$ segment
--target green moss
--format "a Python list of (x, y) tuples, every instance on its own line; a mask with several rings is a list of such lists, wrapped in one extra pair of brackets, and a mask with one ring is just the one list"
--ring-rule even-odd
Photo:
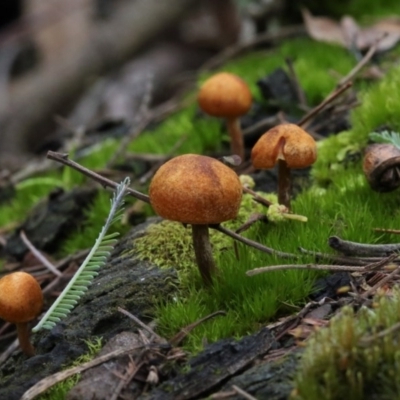
[[(67, 394), (79, 381), (81, 376), (78, 374), (68, 378), (63, 381), (58, 383), (49, 389), (43, 394), (38, 397), (38, 400), (64, 400)], [(77, 358), (72, 364), (64, 369), (68, 369), (85, 363), (93, 359), (96, 355), (101, 349), (103, 344), (101, 338), (94, 338), (89, 341), (85, 341), (88, 347), (87, 353)]]
[(351, 307), (345, 307), (339, 314), (330, 321), (329, 327), (320, 329), (308, 340), (306, 349), (300, 363), (295, 381), (296, 391), (292, 399), (320, 400), (318, 399), (337, 400), (346, 398), (351, 400), (394, 399), (400, 397), (400, 385), (397, 378), (400, 372), (400, 350), (398, 343), (400, 335), (398, 329), (390, 329), (400, 322), (400, 291), (397, 286), (389, 295), (385, 294), (378, 295), (375, 299), (373, 309), (363, 307), (356, 313)]
[[(245, 235), (277, 250), (294, 253), (300, 257), (296, 259), (281, 259), (258, 251), (243, 245), (238, 246), (238, 260), (232, 244), (223, 251), (213, 251), (221, 274), (212, 288), (204, 289), (195, 265), (188, 266), (185, 284), (178, 297), (169, 302), (161, 303), (156, 313), (159, 323), (160, 333), (166, 337), (171, 337), (183, 327), (217, 310), (227, 311), (226, 317), (218, 317), (199, 326), (190, 334), (185, 343), (186, 348), (190, 351), (198, 351), (202, 348), (204, 341), (212, 342), (222, 338), (234, 336), (238, 337), (254, 331), (282, 313), (290, 312), (309, 295), (317, 272), (302, 270), (279, 271), (247, 278), (245, 272), (250, 269), (263, 266), (291, 263), (314, 263), (314, 258), (299, 254), (298, 248), (302, 247), (313, 251), (332, 253), (327, 243), (328, 236), (337, 235), (345, 239), (369, 243), (393, 242), (393, 238), (386, 234), (378, 234), (373, 231), (374, 227), (395, 228), (399, 217), (399, 199), (397, 193), (388, 193), (384, 195), (371, 191), (359, 167), (338, 176), (333, 184), (325, 189), (315, 187), (300, 194), (293, 203), (293, 212), (309, 217), (307, 223), (288, 221), (282, 224), (256, 224)], [(164, 245), (174, 249), (174, 266), (180, 270), (182, 260), (189, 256), (193, 262), (188, 231), (186, 240), (183, 254), (179, 250), (182, 246), (174, 240), (178, 232), (172, 232), (164, 242), (157, 242), (154, 247), (147, 248), (147, 252), (157, 258), (158, 249)]]
[(398, 104), (400, 104), (400, 67), (396, 67), (381, 81), (360, 94), (361, 105), (351, 113), (352, 130), (333, 135), (326, 139), (318, 143), (318, 159), (313, 168), (312, 173), (318, 184), (324, 186), (335, 180), (337, 176), (342, 176), (346, 170), (346, 174), (351, 174), (349, 168), (359, 168), (362, 151), (368, 141), (368, 135), (378, 128), (386, 126), (395, 131), (400, 130), (400, 119), (398, 111)]

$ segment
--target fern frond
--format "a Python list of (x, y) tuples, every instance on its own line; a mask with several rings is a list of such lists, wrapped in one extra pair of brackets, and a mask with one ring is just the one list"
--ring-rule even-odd
[(94, 277), (98, 275), (98, 270), (104, 265), (106, 260), (117, 241), (118, 232), (107, 234), (108, 228), (121, 218), (123, 211), (123, 199), (130, 182), (129, 178), (125, 178), (125, 180), (118, 185), (112, 197), (110, 211), (106, 221), (92, 249), (68, 284), (60, 295), (36, 326), (31, 331), (36, 332), (42, 329), (51, 329), (75, 307), (82, 295), (86, 292)]
[(378, 132), (373, 132), (369, 134), (369, 138), (375, 142), (378, 143), (386, 143), (391, 144), (400, 149), (400, 133), (392, 131), (390, 131), (384, 130), (386, 131)]

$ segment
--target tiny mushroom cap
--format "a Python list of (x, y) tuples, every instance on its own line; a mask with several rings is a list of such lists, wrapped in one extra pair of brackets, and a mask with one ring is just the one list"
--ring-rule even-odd
[(262, 135), (252, 150), (251, 157), (254, 168), (261, 169), (269, 169), (274, 167), (278, 160), (282, 160), (286, 162), (288, 168), (295, 169), (308, 167), (316, 161), (317, 153), (315, 140), (310, 135), (297, 125), (293, 124), (282, 124), (271, 129)]
[(214, 75), (204, 82), (198, 94), (198, 102), (201, 109), (206, 113), (215, 117), (230, 118), (236, 118), (247, 113), (251, 107), (252, 101), (251, 93), (246, 83), (239, 77), (233, 74), (225, 72), (221, 72)]
[(24, 272), (15, 272), (0, 278), (0, 318), (11, 323), (23, 323), (33, 320), (41, 312), (43, 304), (43, 295), (39, 284), (33, 276)]
[(201, 225), (218, 224), (236, 217), (239, 209), (242, 195), (242, 186), (236, 173), (221, 162), (213, 158), (205, 156), (192, 154), (186, 154), (174, 158), (162, 165), (152, 179), (149, 190), (150, 202), (157, 214), (166, 219), (184, 223)]

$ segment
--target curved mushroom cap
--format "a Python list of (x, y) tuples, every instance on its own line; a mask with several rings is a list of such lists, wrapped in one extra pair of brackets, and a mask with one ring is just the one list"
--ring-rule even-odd
[(33, 276), (24, 272), (15, 272), (0, 278), (0, 317), (5, 320), (12, 323), (20, 323), (27, 322), (35, 318), (41, 311), (43, 304), (43, 298), (42, 291), (39, 284)]
[(240, 206), (242, 191), (242, 186), (236, 173), (218, 160), (206, 156), (191, 154), (186, 154), (172, 159), (161, 166), (152, 179), (149, 190), (150, 203), (158, 215), (166, 219), (191, 224), (217, 224), (236, 217)]
[(230, 73), (223, 72), (214, 75), (204, 82), (198, 94), (198, 102), (201, 109), (206, 113), (215, 117), (234, 118), (246, 114), (250, 108), (252, 103), (252, 98), (251, 93), (247, 85), (242, 79), (235, 75)]
[(283, 124), (275, 127), (263, 134), (252, 149), (251, 156), (253, 167), (259, 169), (266, 169), (273, 168), (279, 159), (286, 161), (288, 168), (304, 168), (309, 166), (314, 163), (317, 157), (317, 153), (315, 140), (306, 132), (301, 128), (294, 124)]

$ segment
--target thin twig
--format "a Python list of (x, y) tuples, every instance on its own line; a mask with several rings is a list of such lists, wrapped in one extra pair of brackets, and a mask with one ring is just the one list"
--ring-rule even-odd
[(175, 347), (179, 345), (186, 336), (194, 329), (201, 324), (217, 316), (225, 316), (226, 312), (221, 310), (210, 314), (181, 329), (177, 334), (172, 337), (169, 341), (170, 344)]
[(236, 385), (232, 385), (233, 390), (238, 394), (239, 394), (247, 400), (257, 400), (256, 398), (245, 391), (237, 386)]
[(335, 90), (322, 101), (321, 103), (311, 110), (297, 122), (297, 125), (302, 126), (304, 126), (307, 122), (321, 111), (329, 104), (335, 99), (352, 86), (352, 82), (348, 82), (343, 85), (339, 87)]
[[(82, 174), (98, 182), (104, 186), (109, 187), (115, 189), (119, 184), (102, 176), (92, 171), (73, 161), (68, 158), (68, 154), (64, 154), (51, 151), (48, 151), (47, 158), (54, 160), (60, 163), (72, 168), (76, 170)], [(134, 197), (147, 203), (150, 203), (149, 196), (130, 188), (126, 188), (126, 193)]]
[(209, 225), (210, 228), (217, 230), (236, 240), (241, 242), (249, 246), (268, 254), (278, 256), (284, 258), (292, 258), (297, 259), (298, 257), (297, 255), (290, 253), (283, 252), (270, 248), (252, 240), (244, 237), (226, 228), (221, 225)]
[(270, 201), (264, 198), (251, 189), (245, 186), (242, 186), (242, 190), (246, 193), (252, 195), (254, 200), (263, 205), (267, 207), (271, 206), (273, 203)]
[(82, 372), (86, 370), (108, 361), (112, 359), (123, 355), (128, 354), (144, 347), (143, 345), (136, 345), (129, 348), (120, 348), (116, 350), (99, 357), (80, 365), (54, 374), (43, 379), (38, 382), (27, 391), (23, 395), (20, 400), (33, 400), (35, 397), (44, 392), (57, 383), (63, 381), (71, 376)]
[(140, 369), (144, 364), (142, 361), (141, 363), (137, 364), (137, 365), (132, 363), (132, 369), (127, 371), (125, 375), (121, 380), (115, 389), (113, 394), (110, 400), (117, 400), (119, 397), (122, 390), (135, 376)]
[(49, 270), (54, 274), (60, 278), (63, 274), (51, 263), (43, 255), (30, 241), (23, 230), (20, 231), (20, 236), (23, 242), (28, 248), (31, 252), (33, 256)]
[(282, 270), (294, 269), (313, 270), (323, 270), (336, 271), (359, 272), (364, 272), (364, 267), (355, 266), (337, 265), (308, 264), (285, 264), (283, 265), (277, 265), (261, 267), (250, 270), (246, 272), (246, 276), (252, 276), (267, 272)]
[(378, 228), (373, 228), (374, 231), (378, 232), (382, 232), (392, 234), (400, 234), (400, 230), (398, 229), (394, 229)]
[(260, 130), (262, 130), (266, 131), (275, 126), (279, 124), (280, 124), (280, 119), (278, 115), (273, 115), (275, 116), (271, 116), (264, 118), (248, 127), (243, 130), (243, 134), (244, 136), (252, 134)]
[(301, 106), (306, 110), (308, 106), (307, 103), (306, 97), (304, 91), (301, 86), (299, 81), (295, 70), (293, 64), (293, 60), (290, 58), (286, 58), (285, 61), (288, 67), (290, 74), (291, 79), (295, 87), (296, 92), (298, 100)]
[(387, 33), (383, 34), (381, 38), (380, 38), (370, 47), (368, 51), (365, 55), (349, 73), (339, 81), (337, 87), (340, 87), (344, 85), (348, 82), (352, 80), (359, 72), (371, 59), (377, 50), (379, 43), (386, 35), (386, 34)]
[(373, 271), (381, 269), (381, 268), (390, 263), (398, 258), (398, 254), (394, 253), (389, 256), (382, 259), (376, 262), (374, 262), (365, 266), (365, 270), (368, 271)]
[(304, 254), (308, 254), (324, 260), (329, 260), (337, 264), (343, 264), (354, 265), (359, 266), (366, 265), (373, 262), (377, 262), (381, 260), (381, 257), (357, 257), (340, 256), (314, 251), (309, 250), (299, 247), (299, 251)]
[(131, 319), (137, 324), (145, 330), (152, 336), (160, 341), (164, 342), (166, 341), (162, 338), (156, 333), (147, 325), (142, 322), (142, 321), (132, 314), (126, 310), (120, 307), (117, 307), (118, 311), (129, 317)]
[(361, 297), (366, 298), (373, 294), (378, 289), (391, 280), (400, 270), (400, 266), (399, 266), (384, 278), (382, 279), (376, 284), (371, 288), (362, 294)]
[(385, 329), (376, 334), (371, 335), (367, 337), (361, 338), (358, 342), (363, 345), (367, 345), (376, 340), (377, 339), (382, 338), (399, 330), (400, 330), (400, 322), (397, 322), (397, 323), (388, 328)]

